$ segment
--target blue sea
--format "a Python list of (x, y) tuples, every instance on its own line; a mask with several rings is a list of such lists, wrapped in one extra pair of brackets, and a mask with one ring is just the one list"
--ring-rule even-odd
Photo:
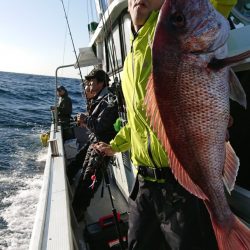
[[(47, 148), (42, 147), (40, 140), (40, 134), (49, 130), (51, 119), (50, 106), (54, 105), (55, 99), (55, 77), (3, 72), (0, 72), (0, 250), (24, 250), (28, 249), (30, 239), (43, 178), (43, 172), (46, 158)], [(68, 89), (69, 95), (72, 99), (73, 103), (73, 112), (76, 113), (84, 110), (84, 101), (81, 95), (80, 79), (60, 78), (59, 85), (63, 85)]]

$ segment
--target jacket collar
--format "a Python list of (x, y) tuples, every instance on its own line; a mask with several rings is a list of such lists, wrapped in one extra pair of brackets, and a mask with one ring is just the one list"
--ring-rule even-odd
[(108, 87), (104, 87), (100, 92), (96, 98), (95, 99), (95, 100), (99, 100), (103, 98), (104, 96), (108, 94)]
[(131, 39), (132, 42), (135, 38), (139, 37), (142, 37), (148, 34), (148, 31), (152, 29), (152, 27), (155, 27), (156, 19), (158, 18), (159, 12), (160, 11), (152, 11), (151, 15), (149, 17), (144, 25), (140, 28), (138, 32), (133, 31), (133, 27), (131, 27), (132, 30), (130, 39)]

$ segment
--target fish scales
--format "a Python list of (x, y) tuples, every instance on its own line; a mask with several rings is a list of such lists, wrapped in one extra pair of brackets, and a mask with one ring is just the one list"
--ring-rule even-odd
[(225, 67), (219, 70), (212, 70), (207, 66), (214, 57), (222, 57), (225, 53), (225, 45), (229, 31), (229, 26), (226, 20), (206, 0), (174, 0), (176, 1), (166, 0), (161, 10), (152, 47), (153, 65), (152, 75), (148, 83), (145, 101), (148, 117), (152, 117), (151, 123), (168, 154), (172, 171), (178, 181), (189, 191), (203, 200), (210, 214), (219, 249), (231, 250), (240, 249), (250, 249), (250, 231), (232, 214), (224, 192), (223, 180), (228, 187), (233, 187), (239, 165), (239, 161), (230, 145), (226, 140), (227, 127), (229, 122), (230, 113), (229, 98), (230, 91), (229, 86), (229, 68)]

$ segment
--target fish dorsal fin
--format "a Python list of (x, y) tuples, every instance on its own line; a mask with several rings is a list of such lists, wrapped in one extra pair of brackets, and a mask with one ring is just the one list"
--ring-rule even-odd
[(244, 90), (238, 78), (232, 69), (230, 69), (229, 74), (229, 78), (230, 94), (230, 98), (234, 101), (238, 102), (241, 105), (246, 109), (247, 108), (247, 104), (246, 95)]
[(187, 190), (191, 193), (200, 198), (204, 200), (208, 198), (207, 197), (197, 184), (195, 184), (183, 167), (180, 163), (172, 149), (166, 134), (164, 128), (159, 111), (154, 90), (153, 78), (151, 74), (147, 86), (147, 90), (144, 103), (146, 107), (146, 111), (147, 115), (150, 119), (150, 124), (153, 129), (158, 136), (158, 138), (162, 144), (168, 154), (169, 163), (170, 163), (171, 170), (178, 182)]
[(225, 186), (228, 192), (231, 193), (231, 192), (234, 188), (235, 183), (239, 167), (240, 163), (239, 160), (229, 142), (226, 142), (226, 158), (224, 167), (223, 171), (223, 175), (222, 178)]

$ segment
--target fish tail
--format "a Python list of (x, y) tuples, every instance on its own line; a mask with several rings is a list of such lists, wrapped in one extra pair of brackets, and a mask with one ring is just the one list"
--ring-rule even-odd
[(236, 216), (232, 215), (232, 223), (230, 223), (230, 228), (226, 228), (220, 225), (214, 221), (212, 219), (212, 223), (217, 241), (218, 247), (221, 250), (237, 250), (235, 249), (244, 250), (250, 250), (250, 229), (247, 228)]

